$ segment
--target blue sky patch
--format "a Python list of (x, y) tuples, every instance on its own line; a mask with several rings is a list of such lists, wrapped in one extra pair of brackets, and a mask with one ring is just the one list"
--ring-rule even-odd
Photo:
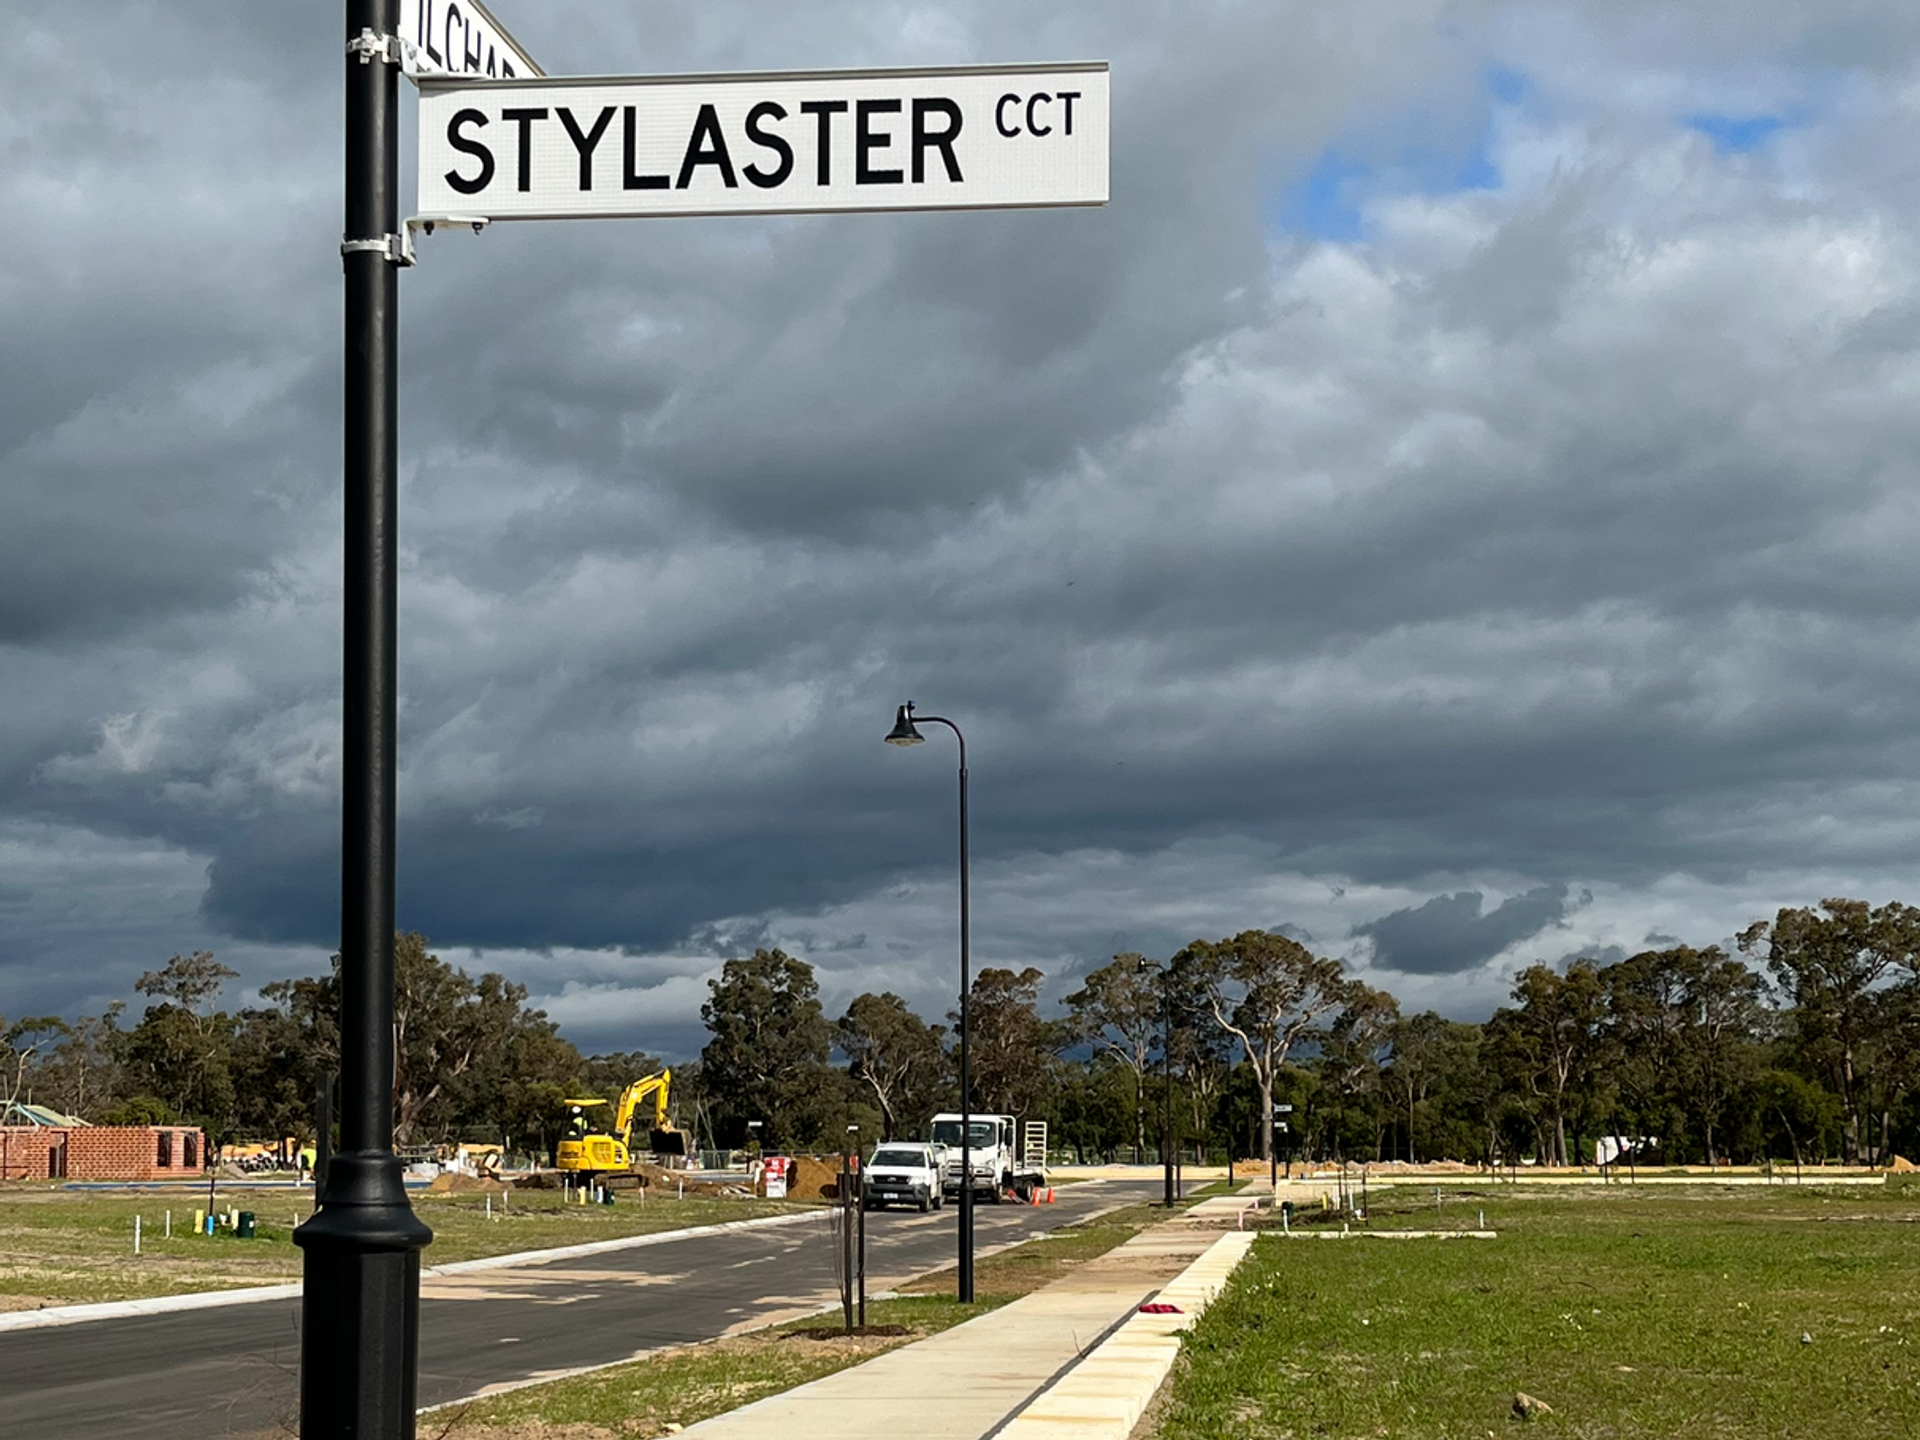
[(1685, 118), (1685, 123), (1691, 128), (1707, 136), (1713, 141), (1716, 151), (1722, 154), (1746, 154), (1761, 147), (1785, 126), (1785, 121), (1781, 117), (1772, 115), (1736, 116), (1713, 114), (1695, 114)]
[(1509, 106), (1518, 104), (1528, 96), (1532, 89), (1531, 79), (1522, 71), (1508, 66), (1496, 65), (1488, 68), (1485, 77), (1486, 88), (1496, 101)]
[[(1519, 70), (1496, 66), (1485, 71), (1482, 81), (1486, 103), (1478, 125), (1460, 148), (1410, 144), (1390, 159), (1378, 163), (1356, 159), (1334, 147), (1323, 150), (1308, 172), (1283, 189), (1277, 207), (1269, 213), (1269, 223), (1283, 230), (1324, 240), (1353, 241), (1364, 236), (1363, 207), (1368, 199), (1381, 195), (1404, 194), (1440, 195), (1499, 188), (1503, 178), (1494, 158), (1496, 107), (1518, 105), (1532, 90), (1530, 78)], [(1437, 129), (1410, 113), (1396, 126), (1405, 134), (1431, 135)]]
[(1277, 216), (1283, 228), (1331, 240), (1353, 240), (1361, 237), (1362, 227), (1359, 203), (1366, 179), (1372, 174), (1371, 167), (1347, 161), (1331, 149), (1321, 155), (1311, 170), (1284, 191)]

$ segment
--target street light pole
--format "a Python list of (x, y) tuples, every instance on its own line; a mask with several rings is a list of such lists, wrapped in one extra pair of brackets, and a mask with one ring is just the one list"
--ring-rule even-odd
[(1172, 1139), (1171, 1007), (1170, 970), (1161, 970), (1161, 993), (1163, 1016), (1163, 1110), (1162, 1143), (1164, 1178), (1163, 1204), (1170, 1209), (1176, 1201)]
[(392, 1144), (397, 648), (397, 424), (399, 216), (399, 0), (346, 0), (344, 310), (344, 593), (340, 1023), (341, 1027), (340, 1150), (330, 1158), (316, 1213), (294, 1233), (304, 1251), (299, 1433), (307, 1440), (412, 1440), (414, 1434), (421, 1254), (432, 1233), (411, 1211)]
[(955, 734), (959, 749), (959, 908), (960, 988), (959, 996), (960, 1052), (961, 1172), (958, 1219), (958, 1299), (962, 1304), (974, 1302), (973, 1247), (974, 1229), (970, 1134), (970, 908), (969, 885), (968, 775), (965, 736), (953, 721), (937, 716), (915, 716), (912, 701), (898, 708), (895, 726), (885, 740), (892, 745), (909, 746), (925, 743), (914, 723), (917, 719), (946, 726)]

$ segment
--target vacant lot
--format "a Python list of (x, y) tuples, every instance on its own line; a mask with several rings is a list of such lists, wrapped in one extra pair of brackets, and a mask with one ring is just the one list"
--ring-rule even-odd
[[(211, 1238), (190, 1234), (193, 1210), (206, 1205), (205, 1191), (131, 1194), (0, 1188), (0, 1311), (286, 1282), (299, 1278), (302, 1256), (291, 1240), (292, 1227), (311, 1212), (311, 1191), (222, 1191), (217, 1205), (252, 1210), (257, 1216), (257, 1238), (244, 1242), (223, 1231)], [(493, 1198), (491, 1217), (481, 1196), (413, 1196), (413, 1204), (436, 1235), (424, 1258), (430, 1265), (772, 1214), (793, 1208), (780, 1202), (722, 1199), (650, 1199), (642, 1204), (627, 1194), (611, 1207), (564, 1205), (559, 1192), (534, 1191)], [(141, 1256), (132, 1255), (134, 1216), (142, 1217)], [(173, 1233), (166, 1237), (168, 1211)]]
[(1685, 1437), (1689, 1440), (1837, 1440), (1920, 1435), (1920, 1193), (1883, 1187), (1742, 1189), (1706, 1186), (1553, 1193), (1447, 1191), (1444, 1206), (1375, 1192), (1375, 1226), (1475, 1225), (1482, 1209), (1498, 1240), (1263, 1239), (1192, 1335), (1150, 1428), (1165, 1440), (1312, 1436), (1330, 1440), (1478, 1440), (1524, 1427), (1512, 1414), (1520, 1392), (1552, 1407), (1523, 1428), (1580, 1437)]

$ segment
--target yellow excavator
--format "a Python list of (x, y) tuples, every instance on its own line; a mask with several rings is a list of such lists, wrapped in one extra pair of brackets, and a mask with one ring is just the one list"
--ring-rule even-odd
[(640, 1079), (627, 1086), (616, 1103), (612, 1133), (594, 1131), (588, 1121), (586, 1111), (610, 1103), (601, 1098), (571, 1098), (564, 1101), (571, 1111), (569, 1135), (558, 1144), (555, 1164), (560, 1171), (588, 1176), (627, 1171), (632, 1167), (632, 1132), (637, 1112), (650, 1098), (653, 1102), (653, 1120), (648, 1143), (653, 1156), (684, 1157), (690, 1150), (687, 1134), (673, 1125), (669, 1113), (671, 1070), (664, 1070)]

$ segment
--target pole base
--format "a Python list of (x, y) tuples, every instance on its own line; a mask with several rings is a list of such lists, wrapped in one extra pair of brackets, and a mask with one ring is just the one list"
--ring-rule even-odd
[(421, 1248), (431, 1242), (432, 1232), (410, 1209), (397, 1157), (383, 1151), (336, 1154), (330, 1163), (319, 1211), (296, 1230), (293, 1237), (304, 1255), (301, 1354), (301, 1435), (304, 1440), (414, 1440)]

